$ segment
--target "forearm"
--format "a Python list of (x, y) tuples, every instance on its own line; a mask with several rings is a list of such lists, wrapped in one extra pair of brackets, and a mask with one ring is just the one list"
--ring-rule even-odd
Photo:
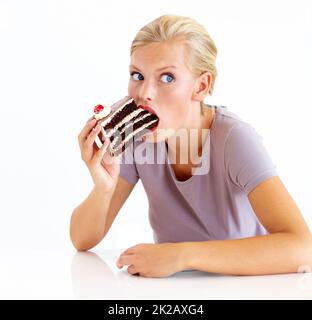
[(276, 233), (268, 235), (249, 238), (230, 240), (225, 240), (198, 242), (186, 242), (180, 243), (181, 257), (183, 269), (194, 269), (207, 272), (240, 275), (256, 275), (297, 272), (300, 267), (305, 266), (312, 268), (312, 248), (310, 236), (304, 239), (300, 239), (295, 235), (284, 233)]
[(72, 242), (76, 249), (81, 251), (90, 249), (94, 246), (103, 238), (104, 234), (106, 218), (112, 196), (112, 193), (104, 193), (94, 187), (89, 195), (73, 212), (71, 217), (70, 228), (70, 234)]

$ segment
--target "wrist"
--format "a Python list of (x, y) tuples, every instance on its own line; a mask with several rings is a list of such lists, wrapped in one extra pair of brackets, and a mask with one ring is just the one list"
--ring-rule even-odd
[(179, 262), (179, 269), (181, 269), (181, 271), (189, 269), (194, 269), (193, 258), (193, 247), (192, 249), (193, 243), (191, 242), (179, 242), (181, 243), (177, 243), (177, 250), (179, 253), (178, 264)]
[(112, 188), (108, 190), (102, 187), (103, 186), (94, 185), (92, 190), (94, 194), (100, 197), (111, 197), (113, 195), (115, 188)]

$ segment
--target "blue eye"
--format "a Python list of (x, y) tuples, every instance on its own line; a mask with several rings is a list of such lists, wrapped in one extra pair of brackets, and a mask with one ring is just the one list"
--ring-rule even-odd
[(165, 74), (160, 78), (165, 80), (162, 80), (166, 83), (171, 83), (174, 79), (172, 75), (170, 74)]
[[(174, 79), (173, 75), (169, 74), (164, 74), (161, 76), (161, 80), (165, 83), (172, 83)], [(144, 78), (143, 75), (138, 72), (133, 72), (129, 74), (131, 75), (129, 76), (131, 76), (133, 80), (137, 81), (141, 81), (145, 79)]]
[(132, 72), (131, 75), (132, 78), (136, 81), (143, 80), (144, 78), (140, 73), (136, 72)]

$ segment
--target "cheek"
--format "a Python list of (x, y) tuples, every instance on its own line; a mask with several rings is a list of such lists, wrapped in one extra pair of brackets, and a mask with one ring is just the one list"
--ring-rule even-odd
[(179, 116), (181, 112), (181, 117), (185, 112), (185, 110), (183, 110), (183, 107), (188, 104), (190, 100), (190, 96), (189, 89), (187, 86), (179, 85), (180, 86), (175, 86), (169, 91), (164, 95), (164, 98), (168, 104), (168, 105), (172, 106), (172, 110)]
[(167, 108), (161, 113), (162, 117), (162, 127), (169, 128), (178, 129), (182, 127), (183, 127), (187, 117), (187, 110), (183, 110), (183, 105), (178, 105), (176, 102), (171, 104), (168, 103), (168, 108)]
[(132, 97), (136, 96), (135, 95), (135, 91), (136, 93), (135, 87), (131, 81), (129, 81), (128, 86), (128, 95)]

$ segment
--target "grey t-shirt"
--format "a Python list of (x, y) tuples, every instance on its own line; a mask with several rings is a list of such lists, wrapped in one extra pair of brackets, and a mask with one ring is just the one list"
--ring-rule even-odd
[[(228, 111), (226, 107), (205, 105), (205, 107), (214, 107), (216, 111), (214, 120), (210, 129), (210, 133), (204, 141), (201, 163), (200, 167), (207, 170), (198, 169), (205, 174), (194, 174), (186, 181), (177, 180), (169, 161), (167, 147), (165, 142), (151, 143), (136, 141), (123, 153), (119, 175), (133, 185), (140, 179), (148, 196), (149, 207), (149, 220), (154, 233), (153, 235), (155, 243), (172, 242), (217, 240), (241, 238), (266, 234), (266, 231), (257, 218), (248, 199), (248, 193), (264, 180), (277, 175), (276, 167), (273, 163), (262, 142), (262, 138), (252, 126), (242, 120), (236, 115)], [(146, 156), (147, 163), (143, 163), (142, 155)], [(158, 159), (164, 159), (163, 163)]]

